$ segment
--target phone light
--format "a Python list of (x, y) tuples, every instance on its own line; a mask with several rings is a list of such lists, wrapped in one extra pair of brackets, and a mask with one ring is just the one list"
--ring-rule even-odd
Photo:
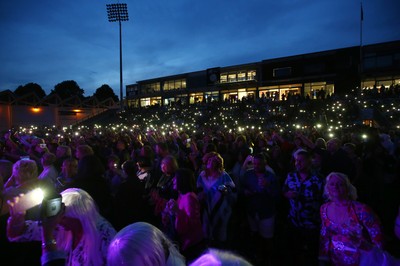
[(37, 188), (23, 195), (15, 206), (15, 212), (24, 212), (29, 209), (42, 203), (44, 197), (44, 193), (41, 188)]
[(41, 188), (37, 188), (32, 191), (32, 200), (36, 202), (38, 203), (36, 204), (40, 204), (43, 200), (44, 196), (44, 193), (42, 189)]

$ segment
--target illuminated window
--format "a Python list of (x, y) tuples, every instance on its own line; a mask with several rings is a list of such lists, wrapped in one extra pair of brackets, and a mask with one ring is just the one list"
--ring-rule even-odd
[(179, 80), (175, 80), (165, 81), (164, 84), (164, 91), (173, 90), (179, 90), (186, 89), (186, 81), (185, 79), (181, 79)]
[(256, 76), (256, 71), (254, 70), (250, 70), (252, 71), (248, 71), (247, 75), (247, 79), (250, 80), (255, 80)]
[(248, 70), (250, 71), (245, 70), (241, 70), (241, 71), (226, 73), (222, 73), (220, 76), (220, 83), (225, 83), (242, 82), (251, 80), (255, 80), (256, 76), (256, 71), (254, 70)]
[(236, 73), (234, 74), (229, 74), (228, 77), (228, 82), (236, 82), (237, 80)]
[(161, 105), (161, 101), (162, 103), (161, 97), (154, 97), (150, 99), (150, 104), (153, 105)]
[(246, 79), (246, 73), (239, 73), (237, 76), (238, 81), (245, 81)]
[(174, 87), (174, 81), (165, 81), (164, 84), (164, 88), (163, 86), (164, 91), (172, 90)]
[(139, 104), (143, 107), (151, 105), (150, 104), (150, 98), (144, 98), (140, 99), (141, 103)]
[(224, 74), (220, 76), (220, 83), (227, 83), (228, 82), (228, 78), (227, 74)]
[(190, 94), (189, 101), (190, 104), (199, 103), (201, 103), (203, 100), (203, 93), (197, 93), (193, 94)]

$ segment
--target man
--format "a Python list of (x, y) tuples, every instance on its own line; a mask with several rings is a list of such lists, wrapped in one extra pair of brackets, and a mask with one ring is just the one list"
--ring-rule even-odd
[(280, 193), (278, 181), (275, 176), (271, 171), (266, 170), (266, 157), (261, 153), (253, 156), (253, 169), (247, 170), (242, 180), (241, 178), (241, 188), (243, 193), (248, 221), (252, 236), (255, 240), (250, 243), (255, 243), (257, 262), (261, 265), (269, 265), (272, 253), (272, 243), (274, 232), (276, 208), (276, 202), (278, 201)]
[(296, 170), (288, 174), (283, 187), (283, 196), (289, 200), (289, 208), (287, 226), (285, 233), (287, 233), (287, 245), (286, 250), (295, 254), (286, 254), (285, 259), (294, 259), (293, 265), (307, 265), (309, 266), (318, 264), (318, 244), (320, 225), (320, 218), (319, 211), (320, 207), (323, 202), (323, 179), (312, 171), (311, 164), (311, 156), (307, 151), (303, 150), (298, 152), (295, 157), (295, 166)]

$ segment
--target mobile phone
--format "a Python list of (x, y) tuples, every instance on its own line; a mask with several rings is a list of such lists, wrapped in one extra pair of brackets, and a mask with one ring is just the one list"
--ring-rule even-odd
[(39, 143), (40, 148), (46, 148), (46, 144), (45, 143), (41, 143), (40, 145)]
[(60, 197), (56, 197), (56, 198), (45, 200), (42, 203), (42, 208), (44, 208), (44, 209), (43, 213), (44, 217), (51, 217), (56, 215), (60, 212), (62, 203), (62, 198)]

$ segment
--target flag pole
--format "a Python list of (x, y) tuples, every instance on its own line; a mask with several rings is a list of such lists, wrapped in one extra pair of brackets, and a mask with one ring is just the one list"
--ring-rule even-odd
[(362, 32), (363, 24), (364, 14), (363, 10), (362, 1), (360, 3), (360, 13), (361, 11), (360, 16), (360, 48), (362, 45)]
[(360, 83), (360, 93), (362, 89), (362, 75), (361, 75), (363, 71), (362, 49), (362, 37), (363, 25), (364, 15), (362, 1), (360, 3), (360, 42), (359, 53), (360, 65), (359, 69)]

